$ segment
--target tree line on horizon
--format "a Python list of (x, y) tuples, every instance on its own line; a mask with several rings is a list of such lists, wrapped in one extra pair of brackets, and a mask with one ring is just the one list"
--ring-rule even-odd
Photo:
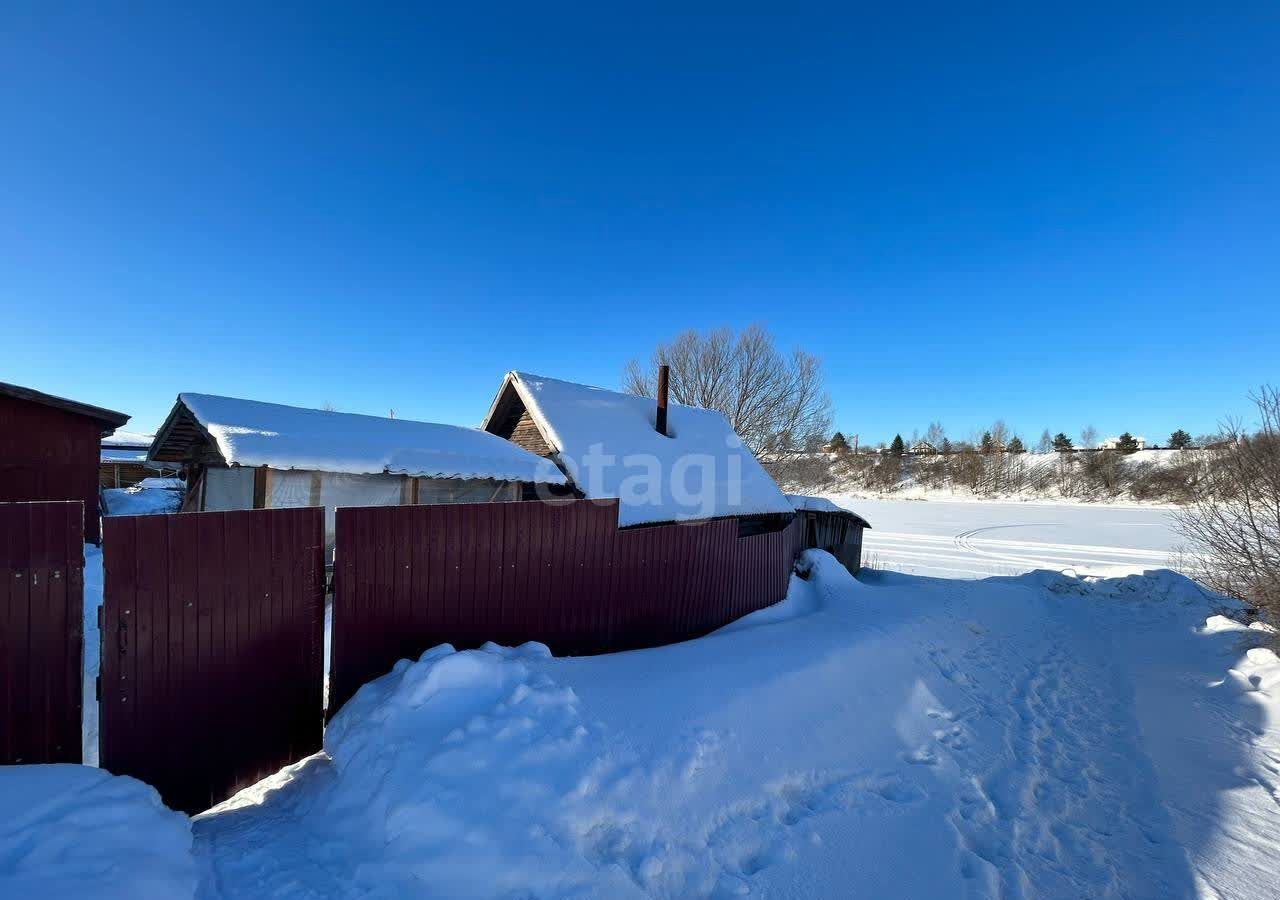
[[(900, 456), (910, 453), (922, 443), (930, 448), (929, 452), (944, 454), (976, 451), (985, 454), (1003, 452), (1015, 454), (1028, 451), (1019, 435), (1009, 436), (1003, 422), (998, 421), (972, 441), (951, 441), (938, 423), (931, 423), (922, 440), (915, 431), (908, 443), (899, 432), (887, 445), (882, 442), (872, 447), (853, 447), (842, 432), (836, 431), (824, 445), (825, 450), (836, 453), (857, 452), (874, 452)], [(1049, 429), (1045, 429), (1034, 449), (1035, 453), (1069, 452), (1079, 449), (1096, 449), (1096, 430), (1090, 425), (1081, 431), (1081, 447), (1077, 448), (1074, 441), (1062, 431), (1052, 436)], [(1176, 429), (1169, 437), (1165, 449), (1185, 450), (1208, 445), (1221, 440), (1217, 435), (1203, 435), (1197, 443), (1185, 429)], [(1126, 455), (1141, 450), (1138, 439), (1128, 432), (1124, 432), (1116, 440), (1115, 450)], [(1157, 444), (1146, 449), (1161, 449)]]

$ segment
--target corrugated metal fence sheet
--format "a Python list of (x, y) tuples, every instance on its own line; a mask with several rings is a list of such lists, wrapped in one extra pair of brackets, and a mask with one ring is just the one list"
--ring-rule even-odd
[(531, 639), (548, 644), (556, 654), (587, 654), (665, 644), (695, 637), (783, 598), (803, 534), (798, 521), (772, 533), (739, 538), (736, 519), (617, 530), (617, 501), (578, 501), (349, 508), (337, 510), (335, 592), (329, 710), (336, 711), (364, 683), (387, 672), (400, 658), (415, 658), (436, 643), (473, 648), (488, 640), (511, 646)]
[(80, 501), (0, 503), (0, 764), (39, 763), (77, 763), (81, 761), (84, 506)]
[(105, 520), (100, 728), (101, 765), (113, 773), (133, 775), (155, 786), (169, 806), (192, 813), (202, 811), (262, 777), (321, 748), (323, 719), (324, 533), (323, 508), (307, 508), (109, 518)]

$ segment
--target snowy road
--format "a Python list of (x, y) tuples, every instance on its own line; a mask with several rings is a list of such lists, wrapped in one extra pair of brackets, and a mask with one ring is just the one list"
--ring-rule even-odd
[(1137, 507), (1116, 507), (1056, 504), (862, 499), (832, 494), (829, 499), (866, 517), (873, 527), (865, 536), (865, 553), (872, 568), (944, 578), (973, 578), (1018, 574), (1036, 569), (1071, 570), (1082, 575), (1114, 575), (1134, 573), (1155, 568), (1175, 568), (1173, 555), (1179, 542), (1169, 510)]

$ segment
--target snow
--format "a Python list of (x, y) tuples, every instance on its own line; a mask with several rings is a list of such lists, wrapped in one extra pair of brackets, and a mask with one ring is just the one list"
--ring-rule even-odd
[(145, 490), (156, 489), (175, 491), (180, 491), (185, 489), (185, 483), (182, 478), (172, 477), (150, 476), (141, 480), (136, 486)]
[(100, 670), (100, 633), (98, 625), (97, 612), (103, 601), (103, 569), (102, 548), (91, 544), (84, 544), (83, 603), (82, 723), (82, 759), (87, 766), (97, 766), (99, 761), (99, 712), (96, 694), (96, 679)]
[(1046, 571), (977, 582), (873, 572), (857, 582), (825, 553), (809, 551), (785, 601), (702, 639), (662, 648), (596, 657), (552, 658), (540, 644), (459, 652), (442, 645), (364, 687), (333, 720), (321, 752), (195, 820), (196, 851), (207, 872), (201, 896), (403, 896), (429, 889), (439, 896), (637, 897), (826, 896), (921, 897), (1272, 897), (1280, 819), (1280, 666), (1263, 629), (1206, 629), (1206, 621), (1240, 612), (1170, 571), (1087, 580)]
[(110, 488), (102, 490), (105, 502), (104, 515), (116, 516), (143, 515), (177, 513), (183, 500), (180, 492), (167, 487), (145, 487), (140, 485), (129, 488)]
[(1173, 529), (1171, 512), (1163, 508), (1085, 504), (936, 501), (872, 499), (834, 493), (827, 499), (872, 521), (875, 529), (864, 533), (864, 561), (873, 567), (936, 577), (973, 578), (1021, 573), (1037, 569), (1070, 570), (1081, 575), (1117, 575), (1157, 568), (1177, 568), (1180, 539)]
[(102, 438), (101, 443), (102, 447), (116, 446), (137, 447), (148, 448), (154, 440), (154, 434), (116, 430), (113, 434)]
[(118, 448), (114, 449), (104, 446), (100, 452), (100, 462), (110, 463), (115, 462), (145, 463), (147, 458), (147, 448), (140, 448)]
[[(148, 896), (127, 879), (150, 878), (161, 896), (189, 896), (194, 871), (197, 897), (391, 897), (423, 894), (456, 897), (818, 897), (1193, 897), (1258, 900), (1275, 896), (1280, 835), (1280, 669), (1275, 630), (1171, 571), (1150, 569), (1102, 578), (1042, 570), (976, 581), (868, 570), (856, 581), (825, 553), (807, 551), (785, 599), (698, 640), (661, 648), (594, 657), (553, 658), (541, 644), (462, 651), (441, 645), (362, 688), (329, 724), (324, 751), (287, 768), (192, 821), (193, 849), (133, 781), (103, 777), (67, 787), (45, 779), (42, 766), (0, 770), (14, 780), (0, 785), (0, 896), (61, 895), (49, 880), (82, 881), (70, 895)], [(860, 499), (857, 509), (920, 538), (949, 535), (961, 524), (1011, 525), (1003, 532), (1158, 553), (1171, 539), (1161, 513), (1020, 504), (887, 504), (869, 511)], [(101, 590), (100, 551), (87, 547), (86, 644), (97, 647), (92, 609)], [(977, 546), (1022, 557), (1022, 562), (986, 558), (993, 566), (1026, 567), (1029, 549)], [(97, 657), (86, 657), (88, 697)]]
[(78, 900), (87, 897), (127, 900), (173, 900), (194, 895), (197, 879), (189, 819), (164, 807), (153, 788), (131, 778), (113, 776), (101, 770), (75, 765), (0, 766), (0, 897)]
[(400, 474), (436, 478), (485, 479), (555, 484), (564, 484), (564, 476), (554, 465), (509, 442), (474, 428), (292, 407), (277, 404), (185, 392), (178, 397), (211, 436), (228, 465), (358, 474)]
[(793, 508), (719, 412), (673, 404), (668, 409), (668, 437), (655, 431), (655, 400), (516, 371), (507, 376), (577, 488), (589, 499), (619, 498), (619, 526), (736, 515), (792, 513)]
[(786, 498), (797, 511), (802, 510), (820, 512), (830, 512), (839, 513), (852, 511), (846, 507), (841, 507), (826, 497), (792, 494), (786, 494)]

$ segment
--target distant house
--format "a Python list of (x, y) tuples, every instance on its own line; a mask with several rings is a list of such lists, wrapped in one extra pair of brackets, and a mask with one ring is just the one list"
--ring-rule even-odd
[(205, 511), (312, 506), (325, 506), (328, 544), (332, 547), (335, 507), (521, 500), (533, 496), (539, 485), (549, 490), (563, 486), (567, 479), (555, 465), (509, 442), (473, 428), (310, 409), (204, 394), (182, 393), (148, 451), (148, 462), (186, 465), (188, 484), (183, 510)]
[[(1113, 436), (1100, 441), (1098, 445), (1098, 450), (1113, 450), (1118, 449), (1120, 436)], [(1142, 450), (1146, 449), (1146, 439), (1143, 437), (1134, 437), (1137, 446), (1137, 450)]]
[(794, 517), (793, 507), (719, 412), (673, 404), (667, 410), (666, 434), (658, 432), (656, 400), (515, 371), (505, 377), (481, 426), (486, 431), (556, 463), (579, 494), (589, 499), (618, 498), (620, 527), (689, 520), (738, 517), (740, 533), (755, 533), (783, 527)]
[(175, 464), (149, 463), (146, 459), (154, 435), (131, 432), (118, 431), (113, 435), (102, 439), (99, 470), (99, 486), (105, 489), (134, 487), (145, 479), (158, 476), (171, 476), (177, 473), (180, 467)]
[(84, 533), (86, 541), (97, 542), (100, 535), (98, 478), (101, 440), (126, 424), (129, 418), (126, 414), (55, 396), (12, 384), (0, 383), (0, 502), (52, 500), (78, 500), (84, 502)]
[(909, 448), (909, 453), (913, 455), (933, 455), (939, 452), (937, 448), (932, 444), (923, 440), (919, 440)]

